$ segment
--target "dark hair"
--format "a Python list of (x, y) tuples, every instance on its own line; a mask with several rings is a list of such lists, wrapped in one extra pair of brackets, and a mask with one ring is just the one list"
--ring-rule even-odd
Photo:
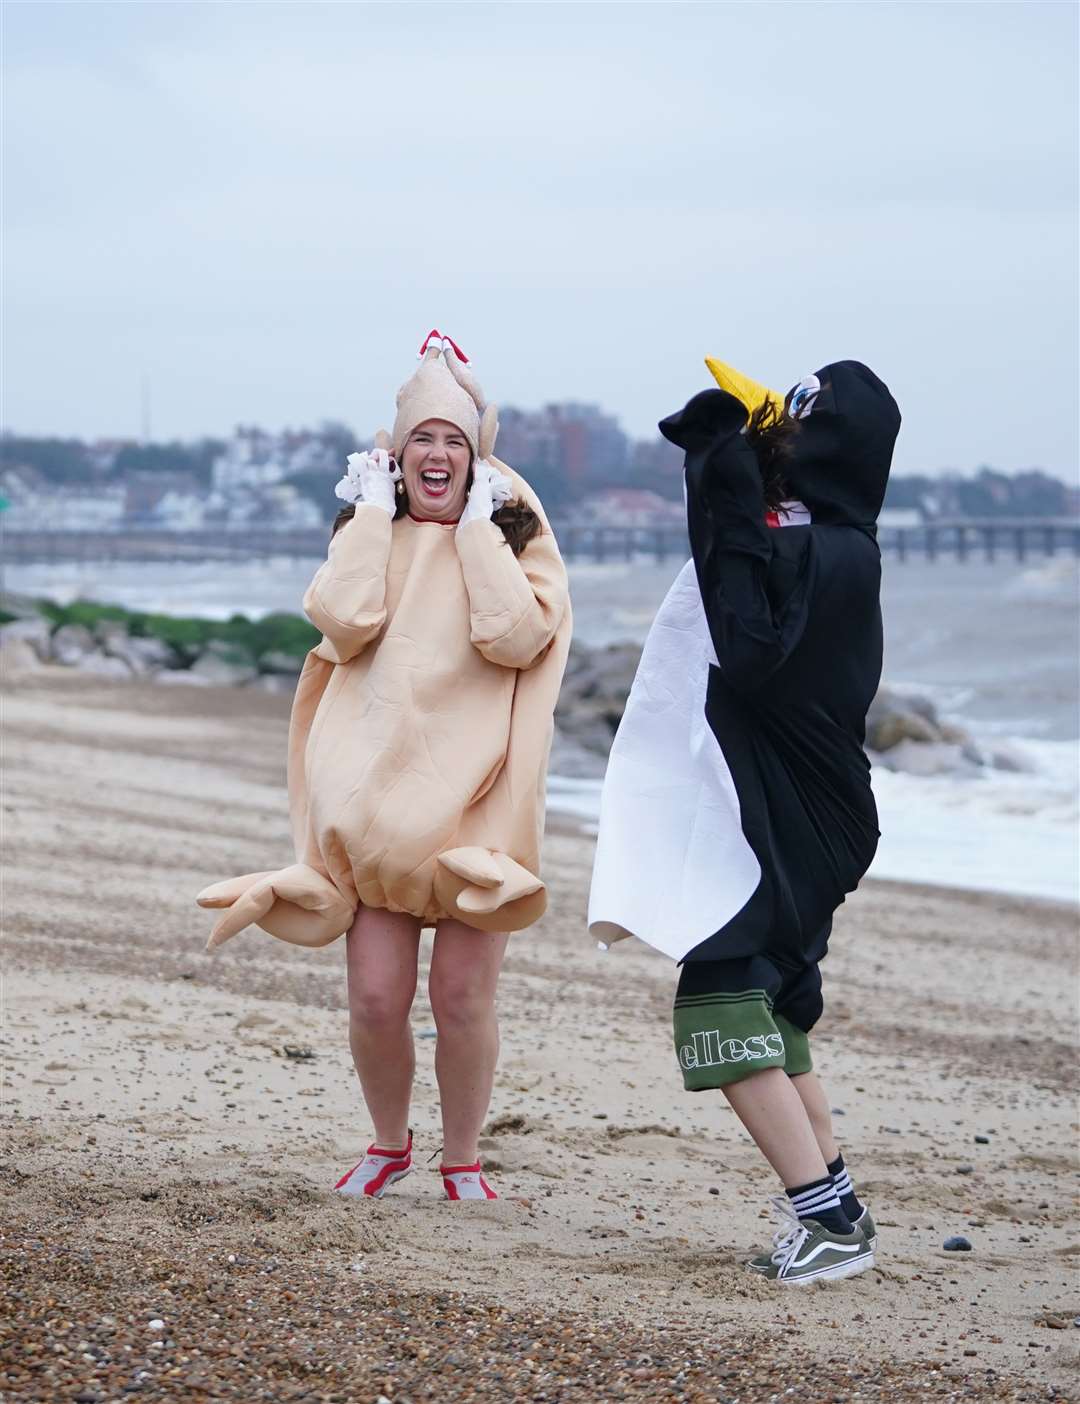
[[(542, 532), (540, 517), (527, 503), (517, 499), (511, 499), (496, 510), (491, 519), (502, 531), (506, 541), (515, 556), (520, 556), (529, 542)], [(332, 525), (331, 540), (337, 532), (355, 513), (355, 505), (351, 504), (341, 509), (337, 514)], [(407, 492), (403, 490), (397, 495), (394, 521), (405, 516), (409, 509)], [(466, 493), (472, 485), (472, 465), (471, 460), (466, 483)]]
[(746, 429), (746, 441), (756, 454), (762, 480), (765, 503), (768, 510), (776, 511), (790, 495), (784, 471), (793, 451), (794, 439), (798, 432), (797, 422), (793, 420), (771, 400), (767, 399), (751, 413)]

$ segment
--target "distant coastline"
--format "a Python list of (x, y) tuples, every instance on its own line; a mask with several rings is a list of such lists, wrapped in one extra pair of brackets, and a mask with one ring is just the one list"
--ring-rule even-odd
[[(0, 483), (6, 533), (50, 531), (251, 533), (325, 531), (339, 505), (332, 491), (350, 453), (371, 441), (344, 424), (329, 422), (318, 427), (270, 431), (256, 425), (239, 425), (229, 438), (164, 443), (114, 439), (92, 441), (20, 435), (8, 430), (0, 435)], [(571, 525), (587, 520), (609, 527), (679, 527), (682, 523), (682, 453), (658, 436), (635, 441), (597, 404), (558, 401), (533, 410), (501, 407), (498, 452), (537, 490), (550, 516)], [(889, 483), (883, 520), (909, 527), (936, 523), (1036, 519), (1061, 522), (1080, 518), (1080, 490), (1038, 466), (1008, 472), (982, 465), (968, 473), (945, 470), (895, 475)]]

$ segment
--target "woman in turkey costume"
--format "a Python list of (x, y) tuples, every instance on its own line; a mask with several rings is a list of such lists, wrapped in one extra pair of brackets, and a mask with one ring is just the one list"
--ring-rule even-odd
[(450, 1199), (494, 1198), (480, 1171), (476, 1142), (489, 1102), (499, 1041), (493, 999), (508, 932), (527, 928), (543, 914), (547, 897), (539, 873), (547, 757), (572, 625), (565, 570), (541, 505), (525, 482), (493, 456), (498, 421), (456, 347), (433, 332), (422, 349), (423, 363), (399, 392), (393, 434), (379, 431), (374, 452), (352, 455), (337, 494), (351, 504), (338, 515), (329, 555), (306, 592), (303, 609), (323, 634), (299, 678), (290, 723), (288, 781), (296, 863), (279, 871), (251, 874), (204, 890), (199, 904), (225, 910), (209, 940), (213, 948), (254, 922), (272, 935), (301, 945), (322, 946), (346, 932), (351, 1045), (376, 1141), (336, 1187), (345, 1194), (378, 1195), (412, 1168), (408, 1110), (415, 1064), (409, 1014), (415, 992), (420, 931), (435, 927), (429, 991), (438, 1033), (435, 1064), (442, 1102), (444, 1187)]
[(832, 1134), (828, 1102), (812, 1069), (808, 1033), (822, 1013), (820, 972), (834, 913), (872, 861), (879, 833), (864, 743), (865, 720), (881, 671), (880, 558), (875, 529), (901, 416), (887, 388), (868, 368), (851, 360), (826, 366), (781, 397), (716, 361), (706, 362), (722, 388), (703, 392), (659, 427), (683, 451), (691, 556), (655, 619), (608, 763), (590, 905), (590, 929), (604, 945), (633, 934), (681, 963), (674, 1013), (675, 1047), (687, 1090), (721, 1088), (786, 1187), (774, 1250), (753, 1261), (751, 1268), (786, 1284), (850, 1275), (872, 1264), (877, 1231), (855, 1195)]

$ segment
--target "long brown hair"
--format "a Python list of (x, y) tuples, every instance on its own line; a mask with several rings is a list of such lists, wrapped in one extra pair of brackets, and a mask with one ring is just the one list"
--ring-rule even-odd
[(792, 454), (794, 438), (798, 431), (797, 423), (768, 398), (751, 414), (746, 429), (746, 441), (756, 454), (762, 480), (766, 509), (776, 511), (791, 495), (785, 479), (785, 466)]
[[(520, 556), (529, 542), (542, 532), (540, 517), (528, 504), (518, 499), (511, 499), (496, 510), (491, 519), (502, 531), (506, 541), (515, 556)], [(338, 512), (332, 525), (331, 538), (355, 515), (355, 504), (349, 504)], [(403, 489), (396, 496), (395, 520), (405, 516), (409, 509), (407, 492)], [(473, 477), (471, 460), (466, 483), (466, 494), (471, 487)]]

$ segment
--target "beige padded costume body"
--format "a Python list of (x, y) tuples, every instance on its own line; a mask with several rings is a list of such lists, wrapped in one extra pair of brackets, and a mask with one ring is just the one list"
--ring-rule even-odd
[(349, 927), (357, 903), (414, 914), (427, 925), (451, 916), (482, 930), (515, 931), (535, 922), (547, 906), (539, 871), (546, 771), (555, 707), (570, 641), (571, 617), (565, 568), (539, 502), (521, 478), (492, 458), (512, 479), (515, 496), (541, 518), (542, 530), (516, 558), (495, 523), (480, 519), (461, 527), (391, 517), (378, 506), (362, 504), (339, 532), (305, 596), (304, 610), (325, 636), (305, 662), (294, 699), (289, 736), (289, 797), (297, 864), (278, 873), (254, 874), (205, 889), (200, 904), (227, 909), (210, 939), (216, 946), (253, 920), (278, 937), (302, 945), (325, 945)]

